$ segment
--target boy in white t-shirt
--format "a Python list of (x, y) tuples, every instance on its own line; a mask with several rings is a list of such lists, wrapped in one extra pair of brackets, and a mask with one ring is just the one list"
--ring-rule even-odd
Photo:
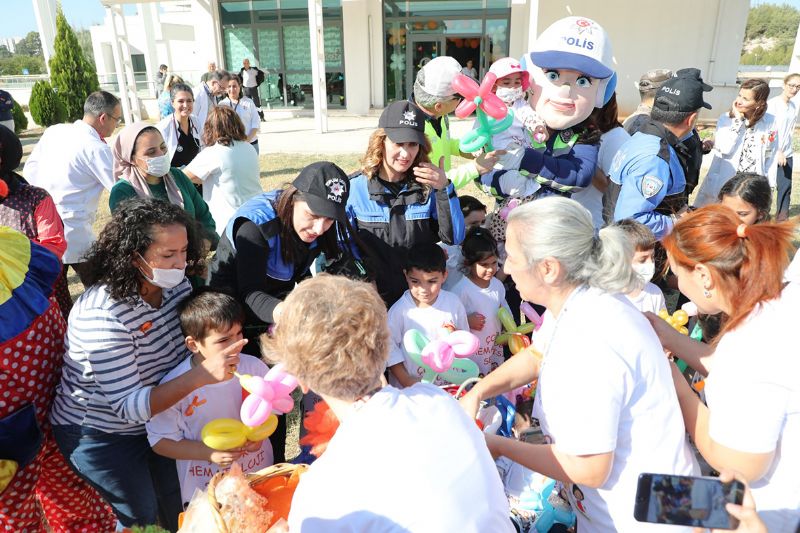
[[(232, 374), (228, 380), (199, 388), (168, 409), (154, 416), (146, 424), (149, 443), (156, 453), (176, 460), (182, 500), (184, 507), (188, 504), (196, 490), (204, 490), (212, 476), (221, 468), (229, 468), (234, 461), (239, 463), (245, 473), (260, 470), (273, 464), (273, 453), (269, 438), (259, 442), (248, 442), (240, 448), (223, 451), (214, 450), (203, 443), (201, 437), (202, 428), (210, 421), (221, 418), (238, 419), (243, 397), (239, 379)], [(197, 291), (186, 299), (179, 308), (179, 317), (186, 344), (193, 355), (182, 362), (162, 379), (162, 384), (176, 378), (202, 362), (208, 356), (225, 348), (242, 339), (243, 309), (231, 296), (205, 289)], [(238, 373), (264, 376), (269, 369), (260, 359), (241, 353)]]
[[(437, 339), (444, 330), (450, 331), (457, 330), (469, 331), (465, 308), (458, 297), (448, 291), (443, 290), (442, 286), (447, 277), (446, 257), (444, 251), (437, 244), (415, 244), (409, 251), (404, 272), (409, 288), (397, 302), (389, 309), (388, 320), (390, 335), (390, 347), (388, 364), (390, 384), (400, 387), (408, 387), (421, 380), (423, 369), (414, 363), (405, 353), (403, 346), (403, 335), (410, 329), (420, 330), (429, 340)], [(437, 378), (435, 384), (440, 385), (446, 383)]]
[(631, 219), (624, 219), (613, 224), (625, 232), (635, 251), (632, 262), (633, 269), (637, 274), (641, 282), (641, 288), (636, 289), (625, 295), (630, 302), (638, 309), (643, 312), (650, 312), (657, 314), (662, 309), (666, 309), (665, 299), (660, 288), (651, 282), (655, 274), (655, 265), (654, 258), (656, 239), (652, 231), (645, 225)]

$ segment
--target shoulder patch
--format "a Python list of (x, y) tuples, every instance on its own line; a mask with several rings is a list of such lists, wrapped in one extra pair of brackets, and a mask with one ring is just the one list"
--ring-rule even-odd
[(662, 188), (664, 184), (662, 180), (657, 176), (651, 175), (647, 175), (642, 178), (641, 187), (641, 191), (645, 199), (651, 198), (657, 194)]

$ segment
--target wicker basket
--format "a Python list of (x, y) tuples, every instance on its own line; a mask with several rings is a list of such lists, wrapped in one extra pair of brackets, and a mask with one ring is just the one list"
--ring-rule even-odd
[[(308, 465), (300, 464), (279, 463), (261, 470), (257, 472), (245, 474), (246, 479), (248, 480), (251, 487), (255, 487), (268, 480), (278, 477), (283, 477), (287, 479), (294, 475), (301, 475), (308, 467)], [(222, 471), (218, 471), (211, 479), (208, 484), (207, 493), (211, 505), (216, 527), (220, 533), (236, 533), (229, 530), (220, 513), (221, 505), (216, 499), (215, 490), (217, 485), (227, 472)], [(275, 517), (274, 523), (280, 517)]]

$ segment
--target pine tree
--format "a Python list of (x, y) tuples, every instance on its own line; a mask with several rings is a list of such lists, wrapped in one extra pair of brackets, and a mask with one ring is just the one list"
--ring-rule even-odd
[(35, 123), (41, 126), (46, 127), (64, 121), (66, 113), (65, 109), (58, 95), (53, 89), (49, 82), (41, 80), (35, 83), (32, 89), (29, 104), (31, 115)]
[(54, 42), (54, 54), (50, 60), (51, 82), (66, 110), (66, 118), (71, 121), (80, 119), (83, 115), (83, 104), (90, 93), (99, 89), (99, 83), (94, 65), (86, 59), (78, 41), (75, 33), (68, 23), (59, 5), (56, 20), (56, 36)]

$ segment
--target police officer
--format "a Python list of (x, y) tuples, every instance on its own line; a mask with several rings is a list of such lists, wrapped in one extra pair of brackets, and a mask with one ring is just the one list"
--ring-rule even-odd
[(700, 108), (712, 109), (703, 99), (703, 94), (713, 88), (703, 82), (698, 69), (685, 69), (684, 74), (666, 81), (659, 90), (655, 99), (650, 118), (629, 141), (625, 143), (617, 154), (611, 168), (611, 179), (622, 186), (614, 213), (614, 221), (631, 218), (648, 226), (659, 240), (670, 232), (678, 213), (686, 207), (685, 196), (681, 206), (670, 199), (682, 194), (686, 187), (686, 169), (676, 149), (682, 149), (680, 142), (692, 133)]

